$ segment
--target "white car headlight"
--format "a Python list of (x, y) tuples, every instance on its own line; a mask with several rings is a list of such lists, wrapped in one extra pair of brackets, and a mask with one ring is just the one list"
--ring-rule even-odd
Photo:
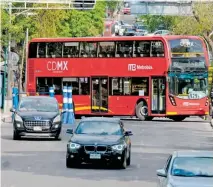
[(116, 145), (114, 145), (113, 144), (112, 149), (117, 151), (121, 151), (127, 146), (125, 144), (120, 144)]
[(60, 123), (61, 119), (61, 116), (59, 115), (55, 117), (53, 121), (53, 123)]
[(82, 146), (80, 144), (72, 143), (70, 143), (69, 146), (70, 149), (78, 149)]
[(19, 122), (23, 122), (22, 118), (18, 115), (16, 113), (14, 120)]

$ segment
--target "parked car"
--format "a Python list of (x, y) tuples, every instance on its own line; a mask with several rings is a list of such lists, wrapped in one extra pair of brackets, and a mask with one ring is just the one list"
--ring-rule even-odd
[(126, 28), (123, 35), (126, 36), (134, 36), (135, 35), (135, 31), (131, 28)]
[(133, 28), (136, 30), (137, 27), (140, 26), (144, 26), (144, 21), (135, 21), (134, 25), (133, 23)]
[(126, 25), (122, 25), (120, 28), (119, 32), (119, 36), (123, 36), (124, 34), (125, 29), (129, 28), (132, 29), (132, 26), (128, 24), (124, 24)]
[(114, 23), (115, 29), (115, 35), (118, 35), (119, 33), (119, 31), (121, 27), (121, 22), (117, 21)]
[(172, 33), (170, 31), (166, 30), (158, 30), (153, 33), (148, 34), (149, 36), (160, 35), (169, 35)]
[(29, 96), (21, 99), (21, 101), (20, 101), (17, 109), (11, 109), (11, 112), (13, 112), (13, 140), (17, 140), (24, 136), (37, 137), (54, 137), (55, 139), (59, 139), (60, 133), (61, 132), (62, 120), (57, 100), (54, 98), (46, 96)]
[(136, 33), (142, 33), (139, 35), (147, 35), (148, 34), (148, 30), (146, 26), (144, 25), (139, 25), (135, 27), (135, 28)]
[(106, 162), (114, 165), (124, 169), (130, 164), (131, 160), (131, 141), (129, 136), (132, 135), (131, 131), (125, 131), (123, 122), (119, 119), (114, 118), (98, 117), (88, 117), (90, 118), (85, 118), (80, 121), (75, 130), (71, 129), (67, 129), (67, 133), (71, 134), (71, 137), (67, 144), (66, 165), (69, 168), (75, 166), (77, 166), (82, 163), (97, 163)]
[(164, 168), (159, 170), (157, 170), (157, 175), (159, 178), (159, 186), (162, 187), (196, 187), (213, 187), (213, 151), (177, 151), (170, 155), (169, 157)]

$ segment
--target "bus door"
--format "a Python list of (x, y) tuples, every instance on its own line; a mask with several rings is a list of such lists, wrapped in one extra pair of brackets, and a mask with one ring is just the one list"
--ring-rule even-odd
[(108, 77), (92, 77), (91, 79), (92, 89), (92, 93), (91, 91), (92, 96), (91, 99), (92, 97), (91, 111), (94, 113), (107, 113), (108, 111)]
[(152, 77), (151, 80), (152, 91), (151, 94), (151, 113), (154, 114), (165, 114), (166, 110), (166, 78), (164, 77)]

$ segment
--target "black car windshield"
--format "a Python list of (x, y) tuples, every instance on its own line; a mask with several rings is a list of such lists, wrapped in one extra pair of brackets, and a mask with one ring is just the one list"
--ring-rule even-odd
[(174, 160), (171, 172), (171, 175), (175, 176), (190, 177), (213, 177), (213, 157), (178, 157), (174, 159)]
[(120, 127), (119, 123), (113, 122), (95, 121), (88, 121), (84, 122), (81, 122), (78, 126), (75, 132), (77, 134), (83, 134), (100, 135), (121, 135), (123, 134), (121, 126)]
[(26, 98), (22, 100), (21, 101), (18, 108), (19, 111), (33, 111), (50, 112), (58, 112), (58, 105), (56, 101), (54, 99), (50, 98)]
[(145, 26), (138, 26), (137, 29), (143, 30), (147, 30), (147, 27)]

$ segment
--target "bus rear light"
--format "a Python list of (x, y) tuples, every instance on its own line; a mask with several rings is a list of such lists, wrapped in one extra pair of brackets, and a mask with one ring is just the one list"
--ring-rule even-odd
[(176, 105), (175, 99), (171, 96), (169, 96), (170, 101), (173, 106), (177, 106)]
[(207, 96), (205, 106), (208, 106), (209, 102), (209, 100)]

